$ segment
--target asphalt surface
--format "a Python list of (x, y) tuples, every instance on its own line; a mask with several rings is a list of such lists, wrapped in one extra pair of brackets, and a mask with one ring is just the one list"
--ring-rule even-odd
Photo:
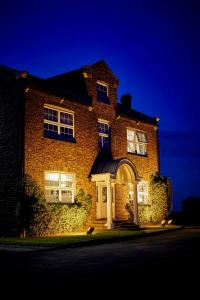
[(104, 296), (107, 289), (118, 295), (123, 291), (123, 295), (131, 295), (134, 290), (141, 293), (151, 294), (156, 298), (155, 294), (162, 295), (157, 292), (158, 286), (164, 296), (176, 289), (185, 293), (190, 293), (190, 297), (200, 286), (200, 229), (193, 228), (175, 231), (166, 234), (115, 243), (81, 247), (72, 249), (60, 249), (49, 251), (20, 253), (16, 252), (0, 252), (0, 269), (4, 284), (22, 286), (34, 292), (38, 291), (49, 292), (57, 291), (61, 292), (72, 289), (74, 294), (92, 289), (97, 290), (97, 296)]

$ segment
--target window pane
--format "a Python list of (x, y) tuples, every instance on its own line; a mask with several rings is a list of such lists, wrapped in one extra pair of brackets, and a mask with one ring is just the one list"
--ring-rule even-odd
[(134, 141), (134, 135), (135, 135), (134, 131), (130, 130), (127, 130), (127, 140), (130, 141)]
[(45, 173), (45, 186), (59, 186), (59, 173)]
[(48, 123), (44, 123), (44, 130), (47, 132), (53, 133), (57, 133), (58, 131), (58, 126), (57, 125), (53, 125)]
[(144, 204), (148, 204), (148, 194), (147, 183), (145, 182), (140, 182), (138, 185), (138, 202)]
[(56, 122), (58, 121), (58, 112), (55, 110), (47, 108), (44, 108), (44, 119)]
[(64, 135), (68, 136), (73, 137), (73, 129), (72, 128), (60, 127), (60, 132), (63, 136)]
[(136, 151), (140, 154), (143, 154), (143, 156), (146, 152), (146, 145), (142, 144), (139, 144), (138, 147), (138, 151)]
[(136, 153), (136, 145), (132, 142), (128, 142), (128, 152), (132, 153)]
[(107, 187), (102, 187), (102, 200), (103, 202), (107, 202)]
[(97, 87), (97, 100), (101, 101), (100, 102), (106, 103), (110, 102), (108, 100), (108, 87), (105, 85), (99, 84), (98, 82)]
[(47, 190), (46, 188), (45, 193), (45, 197), (46, 201), (51, 202), (59, 202), (59, 190), (53, 190), (55, 189)]
[(71, 202), (73, 202), (72, 199), (73, 199), (72, 196), (72, 191), (70, 190), (62, 190), (61, 193), (61, 202), (73, 203)]
[(144, 132), (137, 132), (138, 141), (141, 142), (146, 143), (147, 142), (146, 135)]
[(105, 123), (98, 122), (98, 129), (99, 133), (109, 134), (109, 125)]
[(65, 187), (72, 188), (74, 179), (74, 176), (73, 175), (61, 174), (61, 188), (67, 188)]
[(60, 112), (60, 123), (63, 123), (64, 124), (73, 126), (73, 116), (72, 114)]

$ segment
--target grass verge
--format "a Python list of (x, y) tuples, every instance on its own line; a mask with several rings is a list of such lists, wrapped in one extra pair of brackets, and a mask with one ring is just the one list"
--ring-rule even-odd
[(128, 237), (139, 235), (146, 233), (149, 233), (158, 231), (162, 231), (168, 229), (174, 229), (171, 227), (168, 227), (164, 228), (150, 228), (142, 230), (113, 230), (109, 231), (90, 234), (76, 233), (78, 234), (68, 234), (64, 236), (42, 237), (32, 237), (22, 238), (0, 237), (0, 244), (13, 245), (46, 246), (66, 245), (72, 243), (85, 241), (92, 240), (109, 239), (113, 238)]

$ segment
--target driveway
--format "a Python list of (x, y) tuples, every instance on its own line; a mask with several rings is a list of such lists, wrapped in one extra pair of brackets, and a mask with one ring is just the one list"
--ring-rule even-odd
[[(43, 288), (46, 287), (60, 290), (71, 287), (87, 286), (100, 287), (99, 293), (107, 286), (114, 285), (115, 291), (120, 285), (129, 289), (134, 284), (134, 288), (145, 285), (157, 290), (159, 282), (160, 286), (168, 286), (164, 293), (170, 290), (179, 278), (183, 290), (185, 283), (194, 282), (193, 292), (195, 287), (195, 283), (198, 278), (199, 281), (200, 253), (200, 229), (194, 229), (190, 228), (165, 234), (109, 244), (82, 247), (73, 249), (64, 249), (41, 252), (11, 253), (1, 252), (1, 274), (4, 278), (9, 278), (9, 283), (13, 280), (27, 287)], [(140, 292), (146, 292), (145, 289)], [(178, 287), (176, 283), (175, 288)]]

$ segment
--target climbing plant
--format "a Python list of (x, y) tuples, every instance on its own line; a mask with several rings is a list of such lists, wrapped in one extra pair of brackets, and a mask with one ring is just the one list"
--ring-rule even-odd
[(92, 198), (90, 194), (86, 195), (83, 189), (80, 189), (75, 199), (75, 203), (69, 205), (67, 204), (50, 204), (46, 203), (44, 195), (36, 181), (34, 181), (30, 176), (26, 175), (20, 180), (20, 200), (17, 206), (17, 212), (19, 223), (19, 231), (24, 231), (30, 236), (41, 236), (58, 235), (63, 234), (67, 232), (77, 231), (83, 228), (86, 223), (91, 211), (92, 203)]

